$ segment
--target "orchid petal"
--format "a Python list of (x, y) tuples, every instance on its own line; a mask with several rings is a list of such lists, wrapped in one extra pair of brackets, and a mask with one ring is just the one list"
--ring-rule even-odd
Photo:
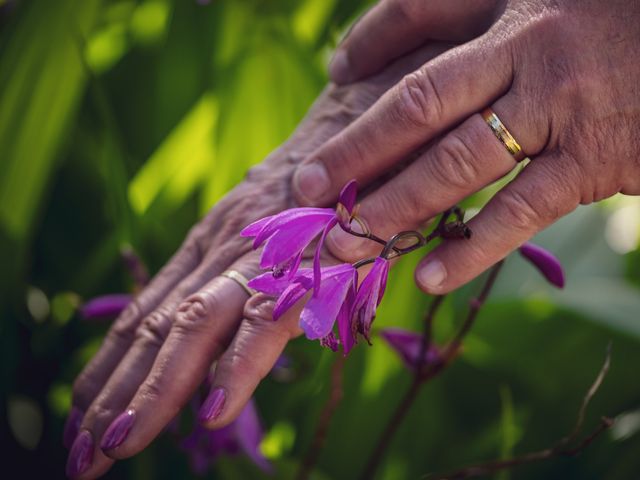
[[(422, 348), (422, 335), (417, 333), (397, 328), (387, 328), (380, 331), (381, 336), (400, 357), (403, 361), (406, 367), (411, 370), (418, 368), (420, 352)], [(426, 352), (423, 360), (425, 365), (438, 361), (439, 357), (439, 352), (435, 346), (431, 345)]]
[(320, 256), (322, 247), (325, 241), (326, 237), (329, 232), (337, 223), (337, 220), (334, 216), (326, 225), (323, 231), (320, 239), (316, 247), (313, 266), (314, 270), (314, 296), (318, 295), (320, 289), (321, 279), (321, 271)]
[(300, 251), (299, 253), (294, 259), (291, 264), (287, 273), (287, 278), (292, 279), (293, 279), (298, 270), (302, 260), (303, 255), (303, 251)]
[(351, 180), (344, 186), (340, 193), (338, 201), (345, 207), (350, 214), (352, 213), (355, 206), (357, 194), (357, 183), (355, 180)]
[(538, 269), (550, 283), (559, 288), (563, 288), (565, 283), (565, 278), (563, 269), (561, 264), (557, 257), (547, 250), (532, 243), (528, 242), (521, 246), (519, 250), (522, 256)]
[(272, 472), (273, 468), (261, 452), (259, 447), (263, 437), (263, 431), (253, 399), (250, 399), (234, 423), (236, 438), (241, 448), (253, 462), (257, 466), (266, 473)]
[(337, 319), (338, 327), (338, 331), (343, 348), (343, 352), (346, 357), (355, 344), (355, 340), (354, 330), (352, 327), (352, 316), (351, 314), (356, 294), (357, 276), (358, 276), (357, 271), (354, 271), (354, 277), (350, 288), (347, 293), (345, 300), (341, 308)]
[(377, 306), (380, 302), (384, 293), (389, 267), (388, 260), (378, 257), (374, 260), (374, 265), (360, 286), (354, 302), (353, 312), (354, 320), (357, 324), (358, 329), (369, 342), (370, 339), (369, 335), (371, 324), (375, 316)]
[(129, 294), (110, 294), (93, 298), (84, 304), (80, 309), (80, 314), (83, 318), (88, 320), (93, 319), (118, 316), (127, 306), (132, 301), (133, 296)]
[(253, 222), (244, 228), (240, 233), (241, 236), (246, 237), (253, 237), (257, 236), (260, 232), (274, 217), (274, 215), (268, 216)]
[(305, 282), (296, 282), (289, 285), (279, 297), (274, 307), (272, 314), (273, 320), (277, 320), (306, 294), (312, 286), (310, 281)]
[(322, 276), (323, 287), (318, 296), (312, 298), (305, 306), (302, 312), (300, 320), (300, 325), (308, 339), (319, 339), (327, 336), (332, 329), (336, 319), (353, 281), (353, 265), (346, 264), (333, 269), (332, 274)]
[(327, 222), (331, 217), (335, 215), (333, 209), (323, 208), (318, 208), (303, 207), (299, 208), (289, 209), (275, 215), (274, 214), (255, 237), (253, 247), (256, 248), (272, 236), (278, 231), (284, 228), (288, 228), (291, 223), (295, 223), (301, 220), (310, 220), (319, 217), (325, 217)]
[(260, 262), (261, 268), (269, 268), (292, 258), (307, 247), (333, 217), (327, 217), (327, 215), (314, 215), (310, 216), (296, 218), (284, 225), (271, 236), (264, 247)]
[(270, 295), (280, 295), (290, 285), (291, 281), (285, 277), (274, 277), (271, 272), (266, 272), (250, 280), (247, 285), (251, 288), (257, 291)]

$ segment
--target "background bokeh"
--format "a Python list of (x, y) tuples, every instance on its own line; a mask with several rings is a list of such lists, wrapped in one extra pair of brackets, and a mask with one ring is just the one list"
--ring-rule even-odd
[[(83, 300), (102, 293), (129, 291), (132, 285), (119, 257), (122, 246), (132, 245), (154, 273), (177, 248), (189, 227), (256, 162), (285, 140), (326, 82), (325, 66), (335, 42), (369, 2), (356, 0), (214, 0), (205, 5), (192, 0), (0, 0), (0, 433), (4, 478), (63, 478), (66, 453), (61, 444), (62, 427), (69, 408), (72, 380), (97, 348), (108, 325), (83, 322), (74, 311)], [(600, 414), (619, 417), (616, 426), (576, 459), (556, 459), (500, 475), (500, 479), (633, 479), (640, 470), (640, 201), (618, 196), (597, 206), (583, 207), (540, 235), (537, 241), (560, 256), (569, 275), (565, 291), (555, 291), (520, 258), (511, 258), (465, 347), (464, 354), (447, 373), (426, 387), (392, 444), (378, 477), (387, 479), (410, 478), (472, 462), (549, 446), (571, 429), (581, 399), (601, 365), (607, 343), (613, 339), (612, 370), (590, 408), (587, 425), (594, 426)], [(395, 354), (377, 337), (372, 348), (360, 345), (347, 361), (344, 400), (335, 417), (314, 478), (352, 478), (360, 471), (387, 417), (410, 380)], [(266, 380), (255, 395), (266, 433), (263, 450), (277, 467), (276, 478), (287, 478), (305, 453), (327, 390), (331, 353), (302, 338), (288, 347), (296, 374), (293, 381)], [(114, 467), (107, 478), (191, 478), (188, 462), (174, 435), (164, 434), (143, 453)], [(376, 325), (417, 329), (427, 300), (411, 281), (416, 257), (404, 259), (394, 271)], [(472, 283), (448, 299), (436, 326), (439, 340), (452, 333), (478, 283)], [(206, 475), (224, 479), (260, 478), (260, 472), (242, 457), (221, 459)], [(489, 198), (491, 188), (468, 201), (471, 212)]]

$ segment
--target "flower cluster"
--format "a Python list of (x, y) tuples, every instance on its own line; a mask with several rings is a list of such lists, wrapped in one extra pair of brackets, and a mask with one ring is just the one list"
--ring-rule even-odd
[[(274, 321), (279, 318), (296, 303), (310, 294), (300, 316), (300, 325), (308, 339), (320, 340), (321, 344), (336, 351), (340, 342), (346, 355), (356, 342), (356, 334), (360, 333), (369, 341), (371, 325), (385, 289), (389, 266), (388, 259), (381, 256), (364, 263), (374, 264), (358, 288), (358, 265), (344, 264), (322, 267), (320, 263), (320, 252), (327, 234), (337, 225), (351, 233), (351, 223), (354, 218), (357, 189), (355, 181), (351, 181), (342, 189), (336, 209), (324, 208), (294, 208), (254, 222), (242, 231), (241, 235), (254, 238), (253, 247), (258, 248), (264, 244), (260, 262), (261, 268), (272, 270), (251, 280), (248, 285), (258, 291), (279, 297), (273, 311)], [(315, 249), (312, 268), (299, 268), (305, 250), (319, 235), (320, 239)], [(339, 341), (334, 332), (336, 323)]]
[[(263, 247), (260, 262), (261, 268), (269, 270), (251, 280), (248, 285), (258, 291), (277, 297), (272, 319), (277, 320), (295, 304), (303, 299), (307, 299), (300, 316), (300, 326), (309, 339), (320, 340), (321, 344), (336, 351), (341, 343), (345, 356), (351, 350), (360, 334), (370, 343), (371, 326), (385, 291), (390, 258), (408, 253), (436, 238), (470, 238), (471, 232), (462, 220), (463, 215), (460, 209), (454, 208), (444, 213), (439, 223), (426, 238), (418, 231), (401, 232), (386, 242), (364, 229), (366, 233), (357, 233), (350, 227), (354, 220), (364, 228), (364, 223), (358, 218), (356, 205), (357, 189), (355, 181), (351, 181), (342, 190), (336, 208), (294, 208), (259, 220), (249, 225), (241, 232), (242, 236), (253, 238), (253, 249)], [(365, 259), (353, 264), (342, 264), (322, 267), (320, 263), (320, 253), (327, 235), (336, 225), (352, 235), (364, 237), (377, 242), (384, 247), (378, 257)], [(549, 282), (560, 288), (564, 285), (564, 275), (559, 262), (553, 255), (540, 247), (527, 243), (520, 248), (521, 254), (542, 272)], [(304, 251), (318, 238), (311, 267), (301, 267)], [(364, 279), (359, 282), (358, 268), (371, 264), (371, 269)], [(413, 240), (410, 246), (402, 248), (395, 246), (408, 239)], [(447, 219), (453, 213), (457, 217), (456, 221), (447, 224)], [(334, 331), (336, 324), (338, 337)]]

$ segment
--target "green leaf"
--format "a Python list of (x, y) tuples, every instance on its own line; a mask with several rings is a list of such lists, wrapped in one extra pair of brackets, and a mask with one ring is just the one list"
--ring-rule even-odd
[(0, 178), (0, 224), (14, 239), (22, 239), (28, 234), (57, 157), (66, 138), (67, 131), (86, 83), (86, 76), (81, 57), (81, 40), (92, 26), (100, 2), (96, 0), (62, 0), (55, 2), (39, 0), (27, 3), (19, 12), (22, 16), (14, 32), (2, 42), (0, 61), (0, 148), (3, 156), (3, 174)]
[(180, 205), (194, 190), (202, 182), (203, 178), (213, 177), (215, 170), (214, 132), (218, 115), (218, 102), (211, 92), (204, 94), (145, 163), (129, 184), (128, 195), (133, 210), (140, 215), (145, 214), (153, 202), (162, 197), (164, 207), (174, 208)]

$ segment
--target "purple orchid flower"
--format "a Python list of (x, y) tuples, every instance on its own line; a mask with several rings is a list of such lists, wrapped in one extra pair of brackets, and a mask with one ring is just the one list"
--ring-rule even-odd
[(400, 357), (406, 367), (410, 370), (414, 371), (421, 366), (432, 364), (440, 360), (440, 352), (436, 346), (432, 345), (424, 352), (424, 356), (421, 363), (419, 358), (422, 347), (422, 335), (406, 330), (398, 328), (387, 328), (380, 331), (381, 336)]
[(374, 262), (373, 266), (369, 273), (361, 284), (356, 296), (353, 307), (353, 315), (352, 336), (355, 336), (356, 331), (362, 334), (370, 344), (370, 333), (371, 325), (375, 317), (377, 307), (380, 303), (384, 294), (389, 270), (389, 261), (383, 258), (377, 257)]
[(129, 294), (110, 294), (107, 295), (96, 297), (85, 303), (80, 309), (80, 314), (84, 319), (89, 320), (101, 319), (117, 317), (127, 306), (132, 301), (133, 296)]
[(266, 473), (272, 473), (272, 466), (260, 451), (259, 446), (263, 436), (263, 432), (253, 398), (251, 399), (234, 422), (218, 430), (207, 430), (198, 423), (191, 434), (181, 442), (181, 447), (190, 454), (191, 465), (196, 474), (204, 474), (217, 457), (224, 454), (235, 455), (242, 453), (248, 456), (255, 465)]
[(337, 209), (304, 207), (286, 210), (278, 214), (263, 218), (251, 224), (242, 230), (241, 235), (254, 238), (253, 248), (256, 249), (265, 243), (260, 262), (260, 267), (264, 269), (272, 269), (274, 277), (279, 277), (287, 274), (288, 279), (292, 279), (298, 270), (304, 251), (320, 233), (321, 237), (314, 254), (314, 296), (319, 294), (321, 278), (320, 271), (320, 256), (321, 248), (328, 233), (335, 225), (340, 224), (346, 227), (355, 206), (357, 186), (355, 181), (351, 181), (341, 191)]
[(565, 283), (565, 275), (561, 264), (557, 257), (547, 250), (528, 241), (519, 248), (520, 254), (539, 270), (548, 281), (553, 285), (559, 288), (563, 288)]
[[(333, 349), (337, 349), (337, 341), (332, 332), (337, 320), (339, 333), (346, 354), (353, 344), (350, 323), (352, 307), (356, 295), (357, 271), (351, 264), (342, 264), (321, 269), (319, 276), (323, 285), (322, 289), (307, 302), (302, 311), (300, 318), (300, 326), (308, 339), (320, 339), (322, 344)], [(296, 276), (291, 280), (280, 278), (274, 278), (272, 274), (268, 273), (263, 274), (251, 280), (248, 285), (252, 288), (267, 294), (279, 296), (273, 311), (273, 317), (275, 321), (316, 286), (313, 280), (314, 272), (311, 268), (299, 269)]]

